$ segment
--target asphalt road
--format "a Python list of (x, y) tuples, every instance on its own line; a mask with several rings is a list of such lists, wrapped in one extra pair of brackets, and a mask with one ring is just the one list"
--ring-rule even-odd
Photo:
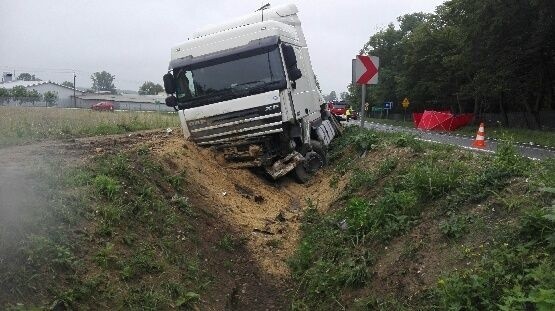
[[(475, 138), (455, 133), (451, 134), (451, 133), (426, 131), (398, 126), (388, 125), (372, 122), (365, 122), (365, 128), (367, 128), (387, 132), (403, 132), (413, 134), (419, 139), (426, 141), (444, 144), (448, 144), (471, 150), (494, 153), (496, 151), (498, 142), (494, 139), (488, 139), (486, 131), (486, 147), (482, 149), (472, 147), (472, 144)], [(543, 148), (535, 146), (529, 146), (520, 144), (515, 146), (520, 154), (529, 158), (538, 160), (553, 157), (555, 157), (555, 149)], [(360, 125), (360, 120), (355, 121), (350, 121), (348, 125)]]

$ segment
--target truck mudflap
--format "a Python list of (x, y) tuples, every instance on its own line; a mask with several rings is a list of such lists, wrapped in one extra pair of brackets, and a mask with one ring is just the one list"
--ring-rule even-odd
[(300, 163), (304, 161), (304, 157), (297, 151), (294, 151), (288, 155), (284, 158), (277, 161), (270, 166), (265, 168), (268, 173), (273, 179), (277, 179), (285, 175), (291, 171)]
[(333, 125), (332, 124), (329, 120), (323, 120), (320, 125), (316, 130), (318, 137), (326, 146), (330, 144), (331, 140), (335, 137), (336, 133), (336, 132)]

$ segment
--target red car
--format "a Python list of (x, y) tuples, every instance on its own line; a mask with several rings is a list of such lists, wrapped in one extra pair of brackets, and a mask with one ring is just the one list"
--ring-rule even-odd
[(113, 111), (114, 109), (113, 103), (105, 101), (104, 102), (100, 102), (91, 106), (92, 111), (93, 110), (102, 111)]

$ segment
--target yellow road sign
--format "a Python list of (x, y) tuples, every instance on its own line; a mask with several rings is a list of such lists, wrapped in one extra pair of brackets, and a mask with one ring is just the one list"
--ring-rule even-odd
[(405, 109), (409, 107), (410, 103), (408, 99), (409, 98), (404, 98), (403, 102), (402, 103), (402, 107)]

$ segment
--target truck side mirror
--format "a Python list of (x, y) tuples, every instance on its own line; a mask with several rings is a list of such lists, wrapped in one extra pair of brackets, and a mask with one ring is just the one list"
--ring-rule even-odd
[(165, 104), (169, 107), (173, 107), (175, 108), (178, 104), (177, 98), (175, 96), (171, 95), (172, 96), (168, 96), (165, 100)]
[(289, 69), (288, 72), (289, 78), (291, 81), (295, 81), (302, 77), (302, 73), (300, 69), (295, 66), (295, 67)]
[[(167, 94), (171, 94), (175, 93), (175, 83), (173, 75), (170, 73), (168, 73), (163, 76), (164, 88), (164, 89)], [(167, 99), (166, 102), (167, 104)]]
[(289, 68), (294, 66), (297, 64), (297, 60), (295, 54), (294, 49), (292, 46), (288, 45), (282, 45), (283, 55), (285, 63), (286, 68)]

